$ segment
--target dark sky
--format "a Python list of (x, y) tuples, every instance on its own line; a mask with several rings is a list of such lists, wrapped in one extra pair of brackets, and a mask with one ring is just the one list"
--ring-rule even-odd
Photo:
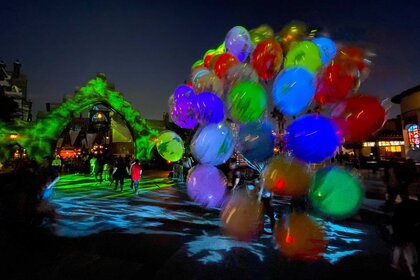
[[(99, 72), (106, 73), (108, 80), (114, 82), (116, 87), (144, 118), (160, 118), (167, 109), (168, 97), (178, 85), (188, 78), (192, 63), (201, 58), (205, 51), (218, 46), (224, 39), (229, 29), (239, 24), (251, 30), (262, 24), (268, 24), (277, 32), (290, 20), (300, 20), (311, 26), (317, 26), (329, 33), (334, 40), (364, 46), (374, 52), (372, 72), (360, 89), (363, 93), (384, 98), (391, 97), (420, 83), (420, 5), (413, 1), (321, 1), (257, 1), (169, 1), (20, 1), (1, 1), (0, 9), (0, 59), (5, 61), (10, 69), (15, 58), (22, 62), (22, 70), (28, 77), (28, 94), (33, 103), (33, 113), (45, 109), (45, 102), (60, 102), (65, 94), (73, 93), (77, 86), (82, 86)], [(391, 117), (399, 113), (399, 107), (395, 104), (391, 111)]]

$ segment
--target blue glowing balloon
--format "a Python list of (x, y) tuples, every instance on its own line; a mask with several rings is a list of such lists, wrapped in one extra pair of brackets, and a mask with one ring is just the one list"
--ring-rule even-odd
[(222, 100), (218, 96), (213, 93), (209, 92), (203, 92), (196, 96), (194, 102), (194, 106), (196, 114), (197, 121), (201, 124), (214, 123), (218, 123), (224, 120), (224, 105)]
[(335, 44), (331, 39), (324, 37), (319, 37), (312, 40), (312, 42), (316, 44), (320, 50), (322, 64), (325, 65), (329, 64), (333, 59), (336, 54), (337, 50)]
[(222, 206), (224, 199), (226, 190), (227, 180), (224, 174), (217, 168), (213, 166), (209, 165), (197, 165), (190, 170), (188, 175), (187, 182), (187, 192), (190, 198), (194, 201), (198, 203), (202, 206), (206, 208), (216, 208)]
[(250, 35), (245, 27), (239, 26), (234, 26), (227, 34), (225, 40), (225, 47), (227, 52), (237, 57), (240, 62), (245, 61), (250, 52), (251, 44)]
[(312, 100), (315, 93), (315, 84), (314, 77), (311, 72), (302, 67), (293, 67), (279, 73), (273, 85), (272, 93), (275, 106), (287, 116), (293, 116), (303, 112)]
[(314, 114), (307, 115), (303, 115), (292, 122), (287, 128), (287, 133), (285, 139), (287, 148), (291, 150), (295, 157), (303, 161), (311, 163), (317, 163), (325, 160), (331, 158), (338, 147), (340, 143), (338, 135), (338, 130), (334, 124), (330, 119), (320, 115)]
[(193, 88), (190, 87), (186, 85), (179, 85), (175, 90), (173, 94), (173, 98), (175, 102), (182, 100), (186, 101), (190, 101), (194, 99), (195, 94)]
[(269, 158), (273, 155), (274, 143), (274, 137), (272, 133), (272, 127), (271, 123), (254, 122), (242, 125), (239, 130), (236, 147), (239, 152), (247, 159), (251, 161), (261, 162)]
[(227, 124), (222, 122), (218, 124), (212, 123), (200, 128), (195, 134), (191, 142), (190, 148), (192, 154), (196, 160), (203, 164), (217, 165), (221, 164), (225, 162), (229, 159), (233, 152), (234, 148), (234, 139), (232, 131)]

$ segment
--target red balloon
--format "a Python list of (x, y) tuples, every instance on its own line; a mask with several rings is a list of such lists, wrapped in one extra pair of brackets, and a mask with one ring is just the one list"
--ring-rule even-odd
[(272, 78), (280, 69), (283, 59), (283, 54), (282, 49), (279, 43), (273, 39), (269, 38), (259, 43), (252, 54), (251, 59), (251, 63), (260, 78), (266, 81)]
[(214, 54), (214, 56), (213, 54), (209, 60), (207, 68), (210, 70), (214, 69), (214, 66), (216, 62), (220, 56), (222, 54)]
[(355, 47), (348, 47), (340, 49), (335, 58), (336, 61), (341, 63), (345, 63), (348, 67), (357, 67), (357, 68), (361, 73), (365, 70), (368, 65), (366, 58), (365, 60), (366, 55), (363, 49)]
[(210, 62), (213, 56), (215, 56), (216, 53), (214, 52), (212, 53), (210, 53), (205, 56), (203, 60), (204, 67), (209, 68)]
[(381, 128), (385, 120), (385, 111), (378, 99), (372, 96), (354, 96), (338, 104), (331, 113), (331, 117), (338, 127), (346, 143), (351, 143), (363, 141), (379, 129)]
[(233, 55), (229, 53), (222, 53), (217, 59), (214, 65), (214, 73), (221, 79), (222, 79), (227, 71), (233, 66), (239, 63), (239, 60)]
[(349, 73), (342, 68), (342, 64), (333, 61), (324, 71), (322, 74), (317, 77), (316, 88), (314, 99), (316, 100), (316, 102), (322, 105), (328, 103), (334, 103), (339, 101), (343, 99), (350, 93), (354, 86), (355, 82), (355, 78)]

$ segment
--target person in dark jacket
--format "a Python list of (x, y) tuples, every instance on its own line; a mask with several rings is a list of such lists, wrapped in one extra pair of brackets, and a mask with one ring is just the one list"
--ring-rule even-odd
[(117, 160), (116, 170), (114, 173), (115, 186), (114, 190), (116, 191), (118, 188), (118, 183), (120, 186), (121, 193), (123, 191), (124, 179), (128, 174), (127, 169), (126, 163), (122, 157), (119, 157)]

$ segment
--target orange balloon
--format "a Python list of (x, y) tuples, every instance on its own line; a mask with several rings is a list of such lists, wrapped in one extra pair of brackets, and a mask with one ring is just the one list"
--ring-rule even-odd
[(293, 159), (286, 159), (282, 156), (276, 156), (269, 162), (265, 168), (263, 175), (265, 187), (268, 191), (278, 193), (276, 194), (287, 196), (291, 196), (295, 197), (307, 194), (307, 192), (311, 183), (311, 179), (310, 174), (306, 170), (303, 164), (297, 160)]
[(307, 214), (293, 212), (281, 221), (278, 221), (275, 227), (274, 234), (274, 239), (279, 246), (282, 253), (289, 258), (312, 261), (322, 258), (321, 254), (327, 249), (327, 242), (325, 238), (325, 234), (319, 225)]
[(223, 232), (235, 239), (248, 242), (256, 239), (262, 231), (263, 223), (263, 211), (262, 204), (258, 201), (256, 197), (249, 197), (245, 192), (235, 192), (221, 213), (221, 219), (223, 230)]

